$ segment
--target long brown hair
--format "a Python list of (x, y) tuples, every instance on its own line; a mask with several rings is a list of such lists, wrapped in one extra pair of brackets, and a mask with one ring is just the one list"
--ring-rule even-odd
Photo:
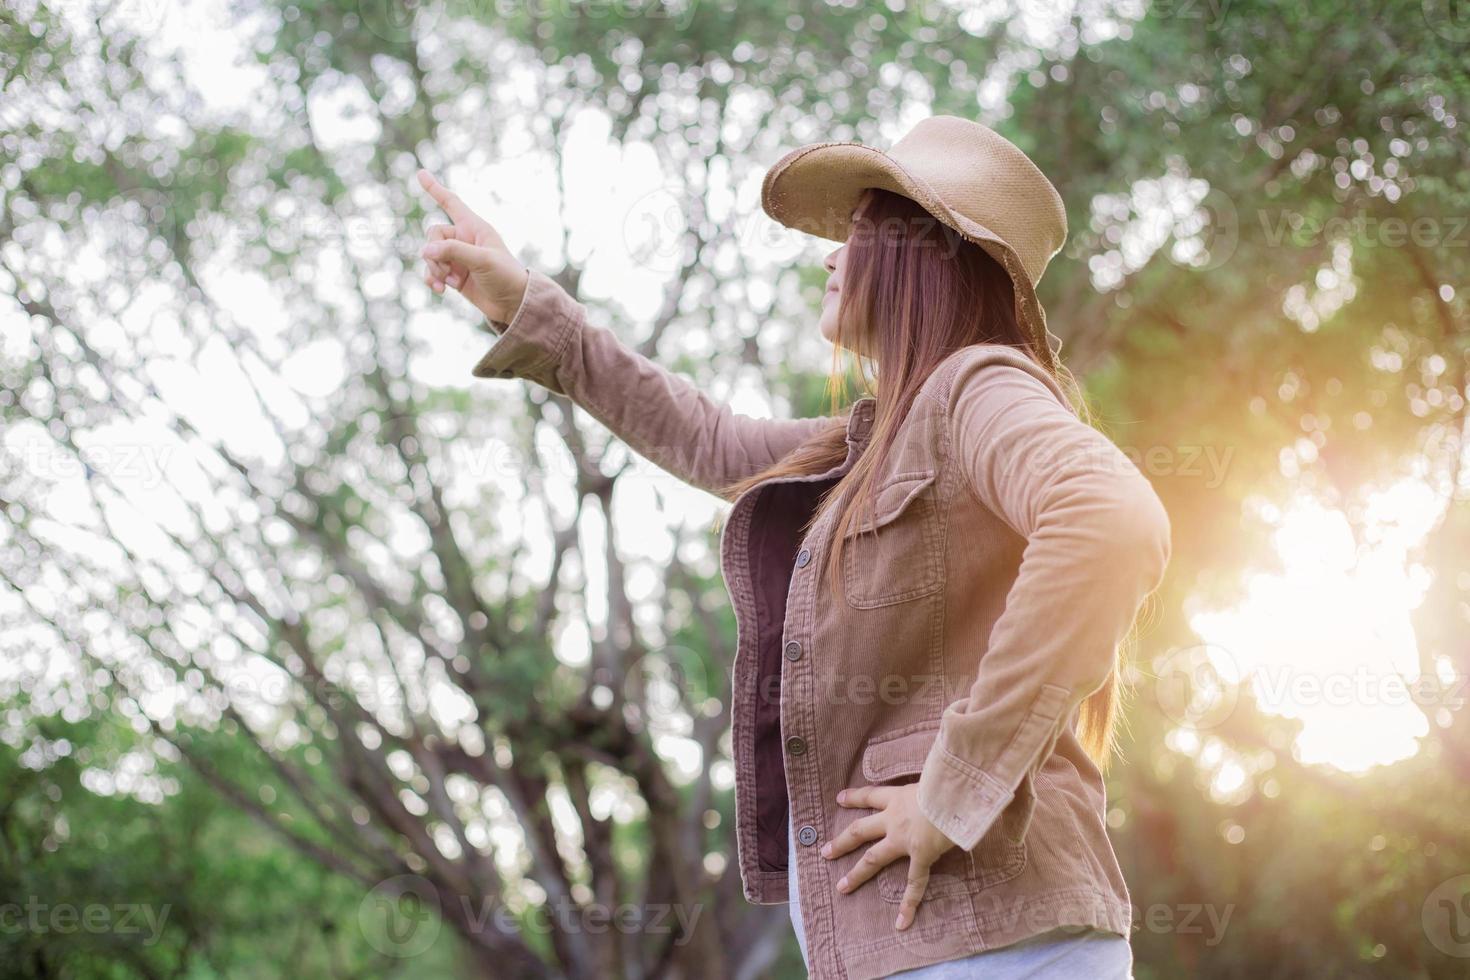
[[(844, 535), (863, 508), (871, 517), (875, 504), (874, 482), (891, 450), (900, 425), (924, 381), (947, 355), (962, 347), (984, 342), (1014, 347), (1049, 371), (1083, 420), (1093, 419), (1077, 381), (1064, 366), (1050, 371), (1037, 346), (1016, 318), (1013, 285), (1004, 267), (976, 244), (939, 222), (912, 199), (872, 187), (864, 192), (851, 228), (840, 298), (833, 361), (826, 388), (835, 422), (765, 470), (722, 489), (730, 501), (765, 480), (815, 474), (835, 468), (845, 461), (848, 412), (839, 409), (848, 376), (842, 365), (843, 350), (858, 352), (860, 388), (877, 399), (869, 444), (850, 471), (823, 495), (803, 534), (830, 508), (840, 507), (825, 565), (829, 587), (837, 602), (844, 602), (840, 572)], [(1078, 721), (1079, 741), (1100, 768), (1105, 770), (1112, 753), (1122, 667), (1118, 663), (1106, 683), (1083, 701)], [(880, 369), (876, 384), (869, 381), (861, 367), (864, 356)]]

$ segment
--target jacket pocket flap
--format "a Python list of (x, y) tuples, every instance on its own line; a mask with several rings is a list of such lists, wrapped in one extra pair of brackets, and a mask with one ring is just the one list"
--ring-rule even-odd
[(862, 508), (845, 536), (850, 536), (877, 529), (892, 521), (908, 507), (936, 478), (935, 470), (906, 474), (890, 481), (876, 491), (874, 503), (875, 517), (869, 522), (866, 508)]
[(931, 748), (939, 734), (939, 722), (935, 721), (873, 737), (867, 742), (863, 756), (862, 769), (864, 776), (872, 783), (900, 776), (917, 776), (922, 770)]

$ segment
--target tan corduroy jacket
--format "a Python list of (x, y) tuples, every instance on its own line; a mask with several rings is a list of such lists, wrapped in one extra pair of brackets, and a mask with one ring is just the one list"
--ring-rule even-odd
[[(747, 899), (763, 905), (787, 901), (787, 873), (798, 873), (812, 977), (862, 980), (1002, 946), (1062, 924), (1130, 934), (1131, 900), (1106, 830), (1104, 780), (1076, 736), (1077, 707), (1112, 671), (1118, 645), (1147, 594), (1159, 584), (1170, 554), (1170, 520), (1148, 481), (1115, 445), (1076, 415), (1051, 377), (1015, 349), (986, 344), (957, 349), (932, 373), (904, 421), (880, 482), (875, 521), (855, 526), (842, 571), (845, 602), (836, 604), (817, 572), (830, 541), (831, 516), (799, 535), (820, 493), (851, 468), (870, 436), (875, 399), (859, 399), (847, 417), (847, 458), (828, 473), (764, 482), (735, 499), (722, 531), (720, 560), (738, 624), (732, 712), (739, 870)], [(545, 274), (532, 270), (522, 306), (473, 370), (477, 378), (526, 378), (572, 399), (636, 451), (683, 481), (710, 491), (773, 464), (832, 419), (769, 420), (739, 415), (586, 320), (586, 310)], [(908, 868), (901, 858), (847, 896), (834, 887), (865, 849), (828, 862), (819, 847), (868, 811), (839, 807), (835, 796), (846, 787), (916, 780), (921, 811), (958, 846), (938, 859), (913, 924), (902, 933), (893, 927)], [(788, 854), (787, 819), (796, 827), (797, 853)]]

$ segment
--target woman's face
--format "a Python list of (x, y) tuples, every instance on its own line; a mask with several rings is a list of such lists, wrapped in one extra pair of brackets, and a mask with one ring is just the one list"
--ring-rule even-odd
[[(843, 244), (829, 253), (824, 262), (829, 274), (826, 291), (821, 302), (821, 314), (819, 322), (819, 329), (823, 337), (835, 344), (837, 335), (839, 306), (849, 246)], [(852, 219), (855, 223), (862, 210), (861, 205), (852, 212)]]
[(819, 327), (822, 336), (830, 342), (836, 342), (840, 301), (841, 280), (845, 272), (846, 258), (848, 249), (845, 243), (832, 251), (826, 258), (824, 264), (829, 272), (826, 290), (821, 303), (821, 312)]

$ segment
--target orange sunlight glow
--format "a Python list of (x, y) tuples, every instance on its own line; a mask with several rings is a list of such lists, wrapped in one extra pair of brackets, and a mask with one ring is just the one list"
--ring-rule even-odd
[[(1261, 503), (1260, 516), (1276, 526), (1272, 544), (1281, 569), (1249, 573), (1244, 598), (1232, 608), (1192, 611), (1189, 624), (1206, 645), (1211, 668), (1227, 681), (1238, 680), (1265, 713), (1300, 719), (1303, 726), (1292, 750), (1300, 762), (1328, 764), (1350, 772), (1409, 758), (1428, 729), (1429, 719), (1413, 694), (1420, 673), (1418, 649), (1409, 614), (1421, 604), (1430, 581), (1430, 571), (1411, 560), (1410, 551), (1426, 537), (1444, 503), (1423, 480), (1406, 479), (1368, 497), (1356, 539), (1347, 515), (1307, 495), (1297, 496), (1284, 509)], [(1215, 779), (1239, 784), (1221, 768)], [(1200, 738), (1189, 736), (1176, 744), (1201, 745)], [(1228, 796), (1234, 786), (1212, 785), (1217, 792)]]

